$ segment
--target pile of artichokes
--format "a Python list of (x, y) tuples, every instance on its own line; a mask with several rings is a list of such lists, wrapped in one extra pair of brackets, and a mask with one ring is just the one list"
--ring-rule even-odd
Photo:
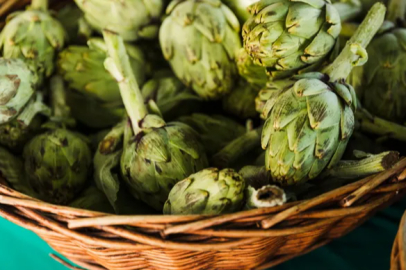
[(406, 55), (405, 0), (392, 0), (386, 5), (379, 3), (350, 3), (346, 1), (232, 0), (78, 0), (59, 10), (53, 10), (47, 0), (33, 0), (26, 10), (10, 14), (0, 36), (0, 170), (2, 179), (18, 191), (50, 203), (115, 214), (216, 215), (263, 207), (272, 207), (311, 196), (389, 168), (396, 162), (406, 145)]

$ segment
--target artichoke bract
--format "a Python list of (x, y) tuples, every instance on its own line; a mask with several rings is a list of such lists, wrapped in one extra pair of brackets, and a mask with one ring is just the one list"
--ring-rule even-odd
[(126, 41), (133, 41), (144, 38), (149, 39), (157, 36), (159, 27), (159, 20), (164, 8), (164, 0), (128, 0), (124, 1), (108, 0), (75, 0), (76, 3), (85, 14), (85, 18), (90, 25), (96, 30), (100, 32), (104, 29), (108, 29), (117, 33)]
[(0, 47), (5, 58), (20, 58), (24, 60), (33, 71), (37, 72), (40, 79), (51, 76), (55, 68), (54, 59), (56, 52), (64, 47), (65, 42), (67, 35), (63, 27), (58, 20), (52, 17), (47, 10), (48, 0), (34, 0), (30, 8), (26, 11), (13, 13), (8, 17), (8, 21), (1, 33), (0, 38)]
[(267, 119), (264, 126), (262, 137), (262, 146), (266, 151), (266, 168), (272, 172), (273, 179), (285, 185), (290, 185), (305, 180), (315, 178), (328, 164), (337, 162), (341, 157), (354, 128), (355, 92), (351, 86), (338, 83), (330, 83), (327, 76), (320, 73), (306, 73), (305, 76), (297, 75), (289, 88), (274, 93), (267, 102), (264, 108), (264, 114)]
[(240, 76), (242, 76), (248, 82), (252, 85), (261, 90), (266, 85), (268, 81), (268, 77), (267, 73), (266, 68), (255, 64), (244, 48), (242, 48), (236, 52), (236, 62)]
[(319, 67), (332, 50), (341, 31), (341, 26), (340, 17), (337, 11), (329, 0), (310, 1), (306, 0), (295, 1), (289, 0), (262, 0), (249, 7), (251, 16), (244, 25), (242, 31), (245, 49), (252, 58), (255, 64), (266, 67), (270, 76), (275, 79), (285, 78), (304, 70)]
[(92, 157), (88, 145), (79, 136), (72, 132), (64, 129), (55, 129), (35, 137), (25, 146), (23, 155), (25, 171), (29, 182), (32, 188), (45, 200), (52, 203), (61, 204), (65, 204), (71, 201), (82, 189), (88, 179), (91, 166)]
[(385, 31), (376, 36), (367, 49), (369, 55), (373, 55), (365, 65), (363, 71), (363, 79), (357, 91), (363, 92), (361, 99), (363, 106), (372, 113), (382, 118), (400, 123), (404, 123), (406, 119), (406, 46), (406, 28), (395, 27), (396, 20), (403, 20), (405, 17), (405, 5), (404, 1), (393, 1), (393, 3), (397, 2), (400, 4), (394, 6), (393, 9), (389, 8), (388, 19), (392, 18), (394, 23), (388, 22)]
[(197, 113), (187, 116), (182, 116), (177, 120), (186, 124), (194, 129), (199, 135), (202, 141), (204, 147), (208, 155), (211, 156), (216, 153), (225, 146), (231, 141), (237, 138), (245, 133), (246, 131), (245, 127), (232, 119), (226, 117), (221, 115), (208, 115)]
[(185, 87), (183, 83), (169, 71), (164, 70), (156, 75), (156, 76), (144, 84), (141, 90), (145, 101), (147, 104), (151, 100), (155, 102), (159, 109), (165, 119), (173, 119), (183, 115), (189, 114), (197, 110), (200, 106), (202, 99), (195, 94), (192, 89)]
[(178, 215), (203, 214), (213, 214), (211, 215), (231, 213), (241, 210), (244, 200), (245, 180), (237, 173), (231, 169), (219, 170), (215, 168), (210, 168), (191, 175), (187, 178), (177, 183), (172, 189), (163, 209), (164, 214)]
[(369, 43), (382, 24), (386, 8), (378, 2), (370, 11), (367, 16), (354, 35), (334, 62), (320, 73), (307, 73), (293, 77), (292, 85), (278, 90), (272, 90), (262, 112), (266, 119), (262, 135), (262, 147), (266, 149), (265, 160), (265, 168), (271, 172), (273, 180), (278, 182), (282, 185), (291, 185), (315, 178), (325, 169), (335, 165), (341, 158), (350, 137), (354, 129), (354, 115), (356, 107), (356, 95), (352, 86), (344, 83), (345, 78), (349, 75), (353, 66), (364, 64), (368, 57), (365, 48)]
[(125, 49), (123, 39), (111, 31), (102, 31), (108, 48), (109, 58), (106, 59), (106, 67), (114, 77), (120, 86), (121, 95), (131, 122), (127, 126), (125, 131), (123, 153), (121, 159), (121, 171), (126, 183), (130, 188), (133, 195), (157, 210), (161, 211), (171, 188), (179, 181), (192, 174), (208, 166), (208, 164), (204, 149), (199, 140), (196, 132), (185, 124), (174, 122), (167, 123), (157, 115), (149, 114), (145, 105), (142, 94), (132, 71), (129, 59)]
[[(119, 87), (114, 79), (104, 67), (104, 61), (106, 57), (106, 48), (102, 39), (94, 38), (88, 41), (88, 47), (84, 46), (71, 46), (67, 48), (59, 54), (58, 65), (58, 70), (68, 84), (71, 90), (67, 92), (67, 100), (72, 110), (72, 114), (76, 119), (90, 127), (101, 128), (110, 126), (121, 120), (125, 113), (124, 106), (120, 94)], [(132, 69), (138, 83), (143, 84), (145, 77), (145, 62), (143, 53), (138, 47), (130, 45), (126, 45), (126, 49), (130, 57)]]
[(160, 29), (160, 42), (164, 56), (169, 61), (172, 68), (177, 77), (186, 85), (192, 87), (197, 94), (203, 98), (208, 99), (218, 99), (231, 91), (237, 75), (237, 69), (234, 62), (236, 50), (242, 47), (239, 36), (240, 24), (232, 11), (218, 0), (180, 0), (172, 1), (167, 10), (168, 17), (164, 21)]
[(38, 84), (38, 78), (35, 73), (31, 71), (23, 61), (19, 59), (10, 59), (0, 58), (0, 125), (11, 121), (19, 115), (34, 96)]
[(251, 5), (259, 1), (260, 0), (222, 0), (222, 2), (228, 6), (236, 15), (240, 21), (242, 23), (243, 23), (249, 19), (250, 15), (248, 8)]

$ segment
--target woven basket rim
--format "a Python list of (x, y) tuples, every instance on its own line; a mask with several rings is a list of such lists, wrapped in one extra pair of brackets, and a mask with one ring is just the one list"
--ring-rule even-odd
[[(45, 212), (54, 216), (72, 217), (64, 220), (67, 224), (67, 229), (77, 229), (87, 227), (103, 227), (123, 225), (154, 227), (160, 230), (162, 240), (172, 235), (188, 234), (197, 235), (209, 234), (216, 237), (226, 237), (232, 239), (253, 239), (257, 237), (267, 237), (284, 236), (313, 230), (335, 219), (341, 219), (346, 216), (355, 215), (364, 211), (370, 211), (387, 202), (400, 191), (406, 191), (406, 181), (402, 181), (406, 166), (406, 158), (403, 158), (390, 169), (383, 172), (346, 185), (308, 200), (291, 202), (281, 206), (248, 210), (235, 213), (215, 216), (205, 215), (145, 215), (121, 216), (51, 204), (37, 200), (0, 184), (0, 205), (14, 206), (19, 208)], [(210, 249), (212, 245), (206, 247), (202, 244), (181, 244), (168, 241), (152, 241), (144, 239), (142, 243), (179, 249), (195, 250)], [(252, 220), (261, 225), (257, 230), (251, 231), (225, 229), (220, 231), (219, 226), (226, 226), (230, 223), (249, 222)], [(315, 220), (318, 222), (291, 228), (272, 228), (281, 223), (297, 219)], [(370, 194), (376, 194), (376, 199), (359, 205), (352, 205), (357, 201)], [(326, 208), (316, 209), (334, 202), (333, 209)], [(381, 185), (390, 178), (397, 180), (387, 184)], [(216, 244), (220, 248), (224, 243)], [(360, 193), (360, 197), (353, 197)], [(4, 214), (3, 210), (0, 215)]]

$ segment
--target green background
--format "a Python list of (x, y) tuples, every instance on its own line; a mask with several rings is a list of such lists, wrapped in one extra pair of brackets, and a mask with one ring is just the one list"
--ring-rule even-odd
[[(389, 269), (391, 249), (398, 227), (401, 217), (406, 207), (406, 198), (385, 210), (378, 213), (376, 216), (365, 223), (360, 227), (341, 239), (337, 239), (328, 245), (301, 257), (292, 260), (276, 267), (272, 270), (296, 270), (301, 269), (324, 270), (378, 270)], [(21, 228), (5, 220), (0, 218), (0, 270), (66, 270), (66, 268), (49, 257), (49, 253), (53, 252), (48, 245), (31, 232)]]

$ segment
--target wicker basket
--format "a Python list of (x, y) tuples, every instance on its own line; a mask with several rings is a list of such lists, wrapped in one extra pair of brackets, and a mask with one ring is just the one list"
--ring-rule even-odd
[[(37, 234), (56, 250), (77, 264), (87, 269), (114, 269), (118, 270), (147, 269), (265, 269), (315, 249), (349, 232), (361, 224), (378, 210), (392, 203), (406, 193), (406, 159), (402, 159), (390, 169), (377, 175), (366, 178), (309, 200), (294, 202), (278, 207), (258, 209), (220, 216), (117, 216), (53, 205), (39, 201), (13, 190), (0, 178), (0, 216)], [(30, 0), (0, 0), (0, 17), (4, 19), (5, 15), (24, 6)], [(54, 256), (57, 260), (73, 269), (79, 269)], [(60, 6), (63, 1), (53, 1)]]
[(391, 270), (406, 270), (406, 250), (405, 248), (406, 236), (405, 232), (406, 228), (406, 212), (405, 212), (402, 218), (400, 223), (398, 232), (395, 239), (393, 246), (391, 260)]
[(349, 232), (361, 224), (378, 210), (388, 205), (406, 193), (406, 157), (386, 171), (329, 192), (309, 200), (289, 203), (279, 207), (258, 209), (219, 216), (117, 216), (53, 205), (28, 197), (0, 184), (0, 216), (36, 233), (56, 250), (74, 262), (88, 269), (115, 269), (119, 270), (144, 269), (265, 269), (317, 248)]

